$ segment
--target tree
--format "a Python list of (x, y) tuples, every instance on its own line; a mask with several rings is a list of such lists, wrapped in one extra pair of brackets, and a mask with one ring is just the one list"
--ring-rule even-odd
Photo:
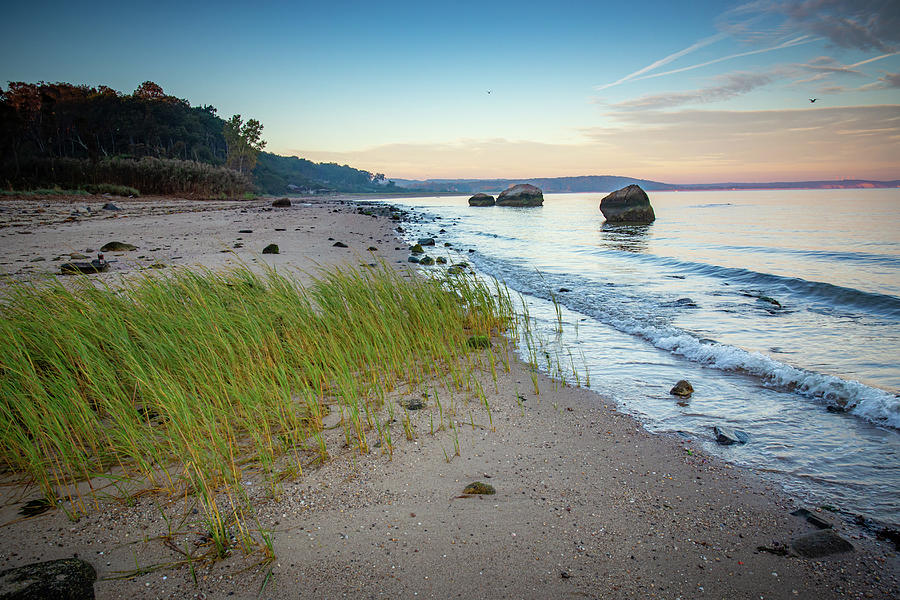
[(145, 81), (134, 91), (134, 96), (145, 100), (162, 99), (166, 97), (162, 87), (151, 81)]
[(225, 122), (223, 130), (227, 148), (227, 154), (226, 165), (242, 173), (252, 171), (256, 164), (258, 155), (266, 145), (265, 141), (261, 140), (263, 125), (254, 119), (248, 119), (246, 123), (243, 122), (241, 115), (237, 114)]

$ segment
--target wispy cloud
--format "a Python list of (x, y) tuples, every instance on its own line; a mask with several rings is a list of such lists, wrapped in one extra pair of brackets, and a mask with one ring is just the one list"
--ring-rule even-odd
[(727, 100), (754, 90), (770, 83), (776, 78), (778, 72), (760, 73), (739, 71), (721, 75), (713, 79), (718, 83), (714, 85), (694, 90), (646, 95), (641, 97), (609, 105), (615, 109), (634, 110), (652, 110), (675, 107), (690, 104), (701, 104)]
[(900, 88), (900, 73), (885, 73), (885, 75), (881, 77), (876, 81), (860, 87), (859, 90), (886, 89), (895, 89)]
[(727, 34), (719, 33), (712, 36), (702, 39), (683, 49), (668, 55), (648, 65), (613, 82), (601, 85), (594, 88), (598, 91), (622, 84), (628, 81), (634, 80), (647, 73), (672, 62), (699, 49), (721, 40), (725, 38)]
[(785, 31), (799, 31), (826, 38), (837, 47), (894, 52), (900, 42), (900, 4), (894, 0), (756, 0), (726, 12), (719, 19), (719, 25), (723, 30), (748, 39), (763, 39), (768, 36), (779, 36)]
[(645, 79), (660, 77), (684, 72), (733, 59), (752, 55), (765, 53), (810, 43), (820, 39), (804, 35), (766, 48), (758, 49), (732, 54), (703, 62), (663, 72), (645, 75), (641, 77), (634, 78), (635, 81)]

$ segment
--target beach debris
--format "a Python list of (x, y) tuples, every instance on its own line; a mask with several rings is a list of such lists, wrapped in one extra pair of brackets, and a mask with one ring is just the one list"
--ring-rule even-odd
[(113, 211), (117, 211), (121, 210), (118, 206), (111, 202), (110, 202), (103, 204), (102, 210)]
[(468, 199), (468, 205), (476, 207), (495, 206), (495, 200), (493, 196), (485, 193), (477, 193)]
[(652, 223), (655, 219), (655, 214), (646, 193), (640, 186), (632, 184), (611, 193), (602, 199), (599, 208), (608, 223)]
[(88, 563), (76, 558), (63, 559), (30, 564), (0, 572), (0, 598), (36, 599), (45, 598), (64, 598), (68, 600), (86, 600), (95, 598), (93, 585), (97, 578), (95, 568)]
[(286, 197), (275, 200), (272, 203), (272, 207), (282, 208), (285, 207), (291, 207), (292, 203), (290, 199)]
[(721, 445), (744, 444), (749, 441), (749, 435), (745, 432), (728, 427), (722, 426), (713, 426), (713, 432), (717, 442)]
[(468, 495), (492, 495), (496, 493), (495, 488), (491, 485), (480, 481), (476, 481), (467, 485), (463, 490), (463, 494)]
[(343, 248), (347, 248), (348, 247), (347, 244), (344, 243), (340, 241), (336, 241), (333, 245), (333, 247)]
[(426, 238), (419, 238), (418, 240), (418, 244), (422, 246), (434, 246), (435, 242), (434, 238), (428, 237), (424, 237)]
[(72, 262), (60, 264), (60, 273), (65, 275), (78, 274), (93, 274), (107, 271), (109, 267), (109, 262), (104, 259), (103, 254), (98, 254), (98, 258), (87, 262)]
[(495, 204), (498, 206), (526, 207), (541, 206), (543, 203), (543, 194), (541, 189), (531, 184), (518, 184), (509, 187), (498, 195)]
[(279, 246), (276, 244), (269, 244), (262, 250), (262, 254), (280, 254)]
[(797, 537), (791, 541), (791, 549), (799, 555), (806, 558), (818, 558), (834, 554), (854, 551), (854, 546), (831, 529), (822, 529)]
[(778, 556), (787, 556), (789, 553), (788, 547), (778, 541), (774, 541), (772, 546), (765, 546), (763, 545), (757, 546), (756, 550), (759, 552), (764, 552), (772, 554)]
[(811, 524), (819, 529), (832, 529), (832, 524), (816, 515), (807, 509), (801, 508), (789, 513), (793, 516), (804, 518)]
[(685, 397), (690, 397), (694, 391), (692, 384), (686, 380), (680, 380), (671, 388), (669, 393), (676, 396)]
[(484, 335), (473, 335), (467, 339), (467, 346), (474, 348), (487, 348), (491, 347), (491, 342), (489, 337)]
[(101, 247), (100, 250), (102, 252), (115, 252), (132, 251), (137, 250), (137, 246), (127, 243), (116, 241), (111, 241)]
[(37, 499), (34, 499), (27, 502), (19, 509), (18, 514), (22, 516), (29, 517), (40, 515), (54, 507), (54, 504), (49, 500), (45, 498), (41, 498)]
[(900, 530), (895, 529), (887, 527), (883, 527), (876, 535), (876, 538), (880, 540), (891, 541), (894, 545), (897, 550), (900, 550)]
[(416, 244), (412, 246), (409, 249), (412, 254), (424, 254), (425, 252), (421, 244)]
[(424, 401), (420, 398), (411, 398), (413, 399), (404, 400), (400, 402), (401, 406), (407, 410), (413, 411), (418, 410), (424, 409), (426, 405)]

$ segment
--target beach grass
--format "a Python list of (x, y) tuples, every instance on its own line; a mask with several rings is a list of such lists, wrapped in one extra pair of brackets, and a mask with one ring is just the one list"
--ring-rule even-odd
[[(0, 290), (0, 459), (7, 474), (38, 485), (48, 500), (69, 497), (74, 510), (84, 510), (97, 499), (83, 484), (101, 476), (128, 482), (138, 481), (160, 492), (195, 495), (217, 555), (227, 553), (229, 535), (248, 540), (254, 516), (242, 483), (249, 473), (262, 479), (275, 496), (280, 482), (331, 456), (322, 419), (338, 410), (345, 440), (355, 451), (369, 452), (377, 438), (384, 453), (392, 452), (391, 420), (380, 414), (388, 396), (400, 387), (425, 391), (438, 380), (452, 388), (482, 391), (474, 376), (484, 365), (483, 353), (466, 344), (472, 336), (498, 336), (515, 321), (508, 292), (471, 277), (420, 278), (382, 265), (373, 269), (342, 268), (320, 273), (305, 287), (296, 276), (270, 269), (260, 273), (242, 265), (228, 270), (177, 269), (165, 274), (140, 274), (110, 288), (88, 277), (12, 284)], [(407, 438), (414, 435), (408, 418), (402, 424)]]

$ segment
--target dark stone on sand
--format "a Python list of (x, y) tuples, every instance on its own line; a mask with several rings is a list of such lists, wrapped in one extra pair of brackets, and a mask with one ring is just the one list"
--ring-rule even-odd
[(423, 255), (419, 261), (419, 264), (427, 266), (430, 266), (435, 264), (435, 259), (427, 255), (424, 256)]
[(436, 263), (439, 264), (446, 264), (446, 258), (442, 257), (437, 257), (436, 259)]
[(637, 185), (630, 185), (613, 192), (602, 199), (599, 207), (607, 222), (614, 223), (652, 223), (655, 219), (655, 214), (645, 191)]
[(568, 288), (562, 287), (557, 291), (560, 293), (564, 293), (572, 291)]
[(832, 529), (832, 524), (806, 509), (801, 508), (790, 513), (791, 515), (803, 518), (818, 529)]
[(690, 382), (686, 380), (679, 380), (671, 390), (670, 389), (670, 394), (682, 397), (690, 397), (694, 390)]
[(419, 263), (420, 261), (420, 257), (415, 255), (410, 255), (407, 260), (411, 263)]
[(418, 410), (424, 409), (426, 405), (422, 399), (418, 398), (414, 398), (401, 402), (401, 406), (407, 410), (413, 411)]
[(121, 210), (120, 208), (113, 203), (109, 202), (110, 203), (105, 203), (102, 208), (102, 210), (112, 211), (116, 211)]
[(424, 238), (422, 238), (418, 239), (418, 244), (422, 246), (434, 246), (435, 242), (434, 238), (428, 237)]
[(106, 260), (95, 259), (89, 262), (75, 262), (65, 263), (60, 266), (60, 273), (64, 275), (83, 274), (93, 274), (107, 271), (109, 268), (109, 264)]
[(88, 563), (74, 558), (30, 564), (0, 572), (0, 600), (86, 600), (95, 598), (93, 585), (97, 577), (94, 567)]
[(90, 258), (87, 255), (76, 252), (74, 252), (69, 254), (69, 257), (74, 260), (78, 260)]
[(541, 189), (535, 186), (528, 184), (518, 184), (512, 186), (500, 193), (496, 200), (496, 206), (526, 207), (541, 206), (543, 203), (543, 195)]
[(728, 427), (720, 426), (714, 426), (713, 431), (717, 442), (722, 445), (743, 444), (747, 443), (749, 440), (749, 435), (745, 432)]
[(476, 335), (468, 338), (467, 343), (468, 346), (474, 348), (488, 348), (492, 345), (489, 336), (480, 335)]
[(378, 250), (377, 247), (373, 246), (369, 246), (367, 249), (367, 251), (373, 252)]
[(425, 252), (421, 244), (416, 244), (412, 246), (409, 249), (412, 254), (424, 254)]
[(137, 247), (131, 244), (117, 241), (112, 241), (102, 246), (100, 249), (101, 252), (114, 252), (129, 251), (133, 251), (137, 249)]
[(809, 558), (819, 558), (835, 554), (853, 551), (854, 547), (851, 543), (841, 537), (831, 529), (824, 529), (799, 536), (790, 542), (792, 550), (802, 557)]
[(482, 207), (495, 205), (495, 200), (493, 196), (483, 193), (477, 193), (470, 197), (468, 201), (469, 206)]
[(496, 493), (495, 488), (491, 485), (479, 481), (475, 481), (467, 485), (463, 490), (463, 494), (480, 495), (492, 495)]
[(347, 248), (348, 247), (345, 243), (338, 241), (336, 241), (333, 245), (333, 247), (343, 248)]
[(262, 250), (262, 254), (280, 254), (279, 246), (276, 244), (269, 244)]
[(272, 202), (272, 207), (276, 207), (280, 208), (287, 207), (291, 207), (292, 205), (290, 198), (281, 198), (276, 200)]
[(253, 233), (253, 230), (247, 229), (241, 229), (243, 230), (239, 230), (238, 233)]

